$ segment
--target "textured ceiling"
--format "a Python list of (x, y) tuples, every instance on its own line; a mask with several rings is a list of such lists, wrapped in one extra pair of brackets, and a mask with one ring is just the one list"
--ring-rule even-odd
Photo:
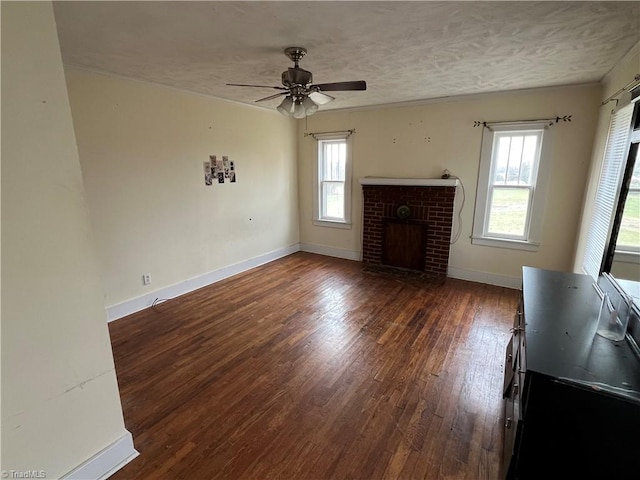
[[(367, 80), (366, 92), (335, 92), (336, 99), (321, 110), (376, 105), (469, 94), (599, 81), (640, 38), (640, 2), (545, 2), (423, 1), (365, 2), (361, 1), (283, 2), (188, 2), (184, 1), (132, 2), (73, 1), (53, 3), (64, 63), (250, 104), (276, 90), (225, 86), (229, 83), (280, 85), (280, 73), (292, 64), (282, 51), (287, 46), (303, 46), (309, 51), (299, 66), (313, 72), (315, 83)], [(272, 110), (280, 101), (274, 100), (257, 104)]]

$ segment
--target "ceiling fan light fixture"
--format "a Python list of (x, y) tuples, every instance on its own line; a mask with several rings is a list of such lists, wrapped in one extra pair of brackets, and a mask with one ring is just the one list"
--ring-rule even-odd
[(305, 110), (305, 114), (308, 116), (312, 115), (317, 112), (318, 108), (319, 108), (317, 104), (307, 96), (302, 102), (302, 106), (303, 106)]
[(291, 96), (287, 96), (276, 109), (282, 114), (286, 116), (290, 116), (292, 114), (294, 102)]
[(302, 101), (300, 100), (296, 100), (293, 112), (293, 116), (294, 118), (299, 119), (303, 118), (307, 115), (306, 114), (305, 108)]

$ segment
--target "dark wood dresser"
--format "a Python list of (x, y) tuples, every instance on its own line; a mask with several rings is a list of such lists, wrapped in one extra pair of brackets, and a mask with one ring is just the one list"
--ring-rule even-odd
[(640, 479), (640, 359), (628, 341), (613, 342), (595, 334), (600, 304), (600, 299), (590, 276), (523, 267), (522, 296), (514, 320), (513, 335), (506, 349), (504, 384), (504, 434), (503, 477), (509, 479)]

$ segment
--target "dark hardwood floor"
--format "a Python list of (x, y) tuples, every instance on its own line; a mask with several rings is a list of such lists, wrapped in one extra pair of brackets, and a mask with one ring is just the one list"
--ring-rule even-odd
[(109, 324), (125, 420), (140, 456), (110, 478), (116, 479), (412, 479), (498, 479), (502, 444), (502, 367), (518, 296), (518, 291), (451, 279), (438, 283), (364, 271), (361, 263), (305, 253), (297, 253)]

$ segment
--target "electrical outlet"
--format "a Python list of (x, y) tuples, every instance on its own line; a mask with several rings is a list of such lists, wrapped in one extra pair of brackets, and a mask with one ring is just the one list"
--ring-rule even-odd
[(150, 285), (151, 283), (151, 275), (149, 274), (143, 274), (142, 277), (143, 285)]

